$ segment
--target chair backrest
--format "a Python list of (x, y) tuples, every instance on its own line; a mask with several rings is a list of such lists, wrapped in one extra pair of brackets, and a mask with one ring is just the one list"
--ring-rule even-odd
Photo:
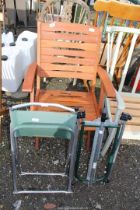
[(44, 2), (42, 9), (39, 15), (39, 20), (42, 21), (46, 22), (59, 20), (60, 19), (61, 9), (61, 0), (46, 0), (48, 1)]
[(44, 3), (42, 10), (40, 14), (39, 19), (41, 21), (47, 22), (52, 21), (71, 22), (85, 24), (90, 24), (90, 10), (87, 4), (82, 0), (63, 0), (65, 1), (57, 0), (49, 0)]
[[(101, 0), (97, 0), (94, 5), (94, 8), (96, 12), (93, 25), (96, 26), (102, 26), (103, 28), (103, 41), (105, 40), (106, 34), (106, 29), (107, 25), (113, 26), (111, 25), (121, 26), (132, 27), (136, 28), (140, 28), (140, 5), (135, 5), (127, 3), (119, 2), (120, 1), (115, 1), (109, 0), (111, 1)], [(124, 65), (128, 50), (130, 45), (131, 39), (132, 38), (131, 35), (127, 37), (126, 37), (123, 39), (121, 44), (123, 47), (123, 48), (119, 57), (117, 65), (121, 67)], [(103, 57), (104, 59), (105, 46), (104, 46), (100, 59), (100, 63), (104, 65), (105, 65), (106, 61), (105, 59), (105, 63)], [(117, 39), (117, 34), (116, 37)]]
[[(37, 57), (38, 57), (37, 61), (38, 67), (38, 81), (40, 77), (56, 77), (71, 78), (75, 78), (91, 80), (95, 81), (96, 74), (99, 58), (99, 53), (101, 38), (101, 30), (96, 27), (91, 27), (87, 25), (84, 25), (72, 23), (68, 23), (56, 22), (50, 23), (38, 22), (38, 42)], [(39, 89), (40, 82), (38, 82), (38, 86)]]
[(81, 0), (66, 0), (65, 2), (65, 6), (63, 12), (64, 10), (64, 16), (66, 16), (66, 14), (69, 14), (69, 18), (68, 21), (70, 22), (82, 24), (90, 24), (91, 19), (91, 15), (89, 7), (85, 1)]
[[(118, 87), (119, 92), (124, 92), (125, 90), (124, 86), (125, 84), (125, 80), (128, 72), (132, 57), (133, 53), (136, 43), (139, 38), (140, 34), (140, 29), (133, 28), (127, 27), (109, 26), (107, 28), (108, 37), (107, 56), (107, 71), (113, 81), (114, 74), (115, 75), (116, 75), (115, 70), (116, 72), (116, 67), (118, 58), (121, 51), (121, 44), (124, 37), (132, 35), (131, 36), (131, 40), (124, 67), (122, 68), (121, 72), (118, 73), (120, 74), (119, 78), (116, 79), (120, 81), (117, 81)], [(129, 90), (132, 94), (136, 93), (137, 86), (140, 79), (140, 67), (138, 70), (136, 79), (131, 90)], [(117, 40), (115, 37), (116, 31), (118, 34)], [(114, 46), (113, 44), (115, 38), (115, 40), (116, 44)], [(133, 71), (134, 72), (136, 69), (133, 70)], [(128, 90), (126, 91), (127, 93), (128, 91)]]
[[(139, 29), (140, 25), (140, 5), (136, 5), (128, 3), (125, 3), (114, 0), (108, 0), (110, 1), (102, 0), (97, 0), (94, 5), (94, 8), (96, 12), (96, 17), (94, 20), (94, 25), (100, 25), (104, 26), (106, 20), (108, 25), (127, 26), (127, 27), (134, 26)], [(102, 20), (100, 17), (100, 24), (98, 19), (99, 17), (99, 13), (102, 12), (104, 13)], [(107, 17), (107, 21), (106, 19)]]

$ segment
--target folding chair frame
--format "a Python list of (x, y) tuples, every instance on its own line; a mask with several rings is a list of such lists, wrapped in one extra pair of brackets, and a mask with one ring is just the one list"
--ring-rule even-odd
[[(17, 187), (17, 168), (16, 164), (17, 160), (17, 144), (16, 139), (17, 137), (16, 132), (23, 128), (23, 126), (23, 125), (12, 128), (12, 124), (10, 127), (10, 131), (11, 147), (12, 160), (13, 178), (14, 190), (14, 194), (34, 193), (72, 193), (71, 186), (73, 179), (75, 163), (76, 155), (77, 144), (79, 127), (79, 121), (77, 117), (77, 122), (75, 122), (75, 126), (73, 131), (71, 128), (65, 127), (63, 125), (62, 129), (60, 126), (60, 129), (68, 131), (71, 133), (71, 139), (69, 144), (67, 160), (66, 167), (67, 168), (66, 172), (67, 172), (69, 165), (68, 182), (67, 191), (59, 190), (35, 190), (37, 191), (31, 190), (18, 190)], [(10, 109), (10, 113), (12, 116), (12, 112), (20, 108), (31, 106), (41, 106), (45, 107), (52, 106), (62, 108), (75, 114), (78, 115), (75, 111), (75, 110), (58, 104), (40, 103), (28, 103), (26, 104), (18, 105), (14, 106)], [(66, 173), (50, 173), (28, 172), (21, 172), (21, 176), (35, 175), (46, 176), (66, 176)], [(30, 125), (26, 125), (24, 128), (27, 126), (29, 126)]]
[[(108, 182), (114, 163), (115, 163), (119, 148), (121, 144), (122, 137), (125, 129), (126, 123), (127, 121), (133, 119), (130, 115), (126, 113), (122, 113), (119, 123), (114, 122), (114, 123), (108, 120), (106, 120), (106, 116), (103, 112), (101, 119), (102, 120), (98, 119), (92, 122), (84, 121), (83, 122), (82, 128), (80, 134), (80, 140), (79, 142), (77, 156), (75, 168), (75, 175), (77, 179), (81, 181), (90, 185), (97, 182)], [(86, 177), (82, 178), (78, 175), (79, 161), (81, 153), (81, 148), (83, 143), (83, 139), (84, 127), (87, 126), (96, 127), (95, 135), (94, 136), (92, 148)], [(105, 169), (106, 168), (104, 175), (99, 177), (96, 177), (97, 164), (99, 160), (101, 157), (101, 149), (102, 141), (104, 136), (104, 132), (105, 128), (117, 129), (116, 134), (114, 139), (112, 148), (108, 156), (106, 165)]]

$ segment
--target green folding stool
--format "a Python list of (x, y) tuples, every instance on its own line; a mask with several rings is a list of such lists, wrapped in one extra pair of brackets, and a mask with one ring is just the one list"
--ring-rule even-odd
[[(11, 148), (12, 164), (13, 176), (14, 192), (15, 194), (26, 193), (68, 193), (72, 192), (71, 185), (73, 180), (75, 163), (76, 155), (77, 143), (78, 139), (79, 127), (78, 111), (59, 104), (47, 103), (38, 103), (32, 102), (34, 103), (27, 103), (14, 106), (10, 108), (10, 119), (11, 117), (10, 130)], [(48, 176), (67, 176), (68, 178), (67, 190), (31, 190), (23, 189), (25, 190), (18, 189), (17, 184), (17, 175), (18, 171), (17, 169), (18, 155), (17, 141), (17, 137), (52, 137), (57, 138), (68, 139), (69, 141), (67, 156), (66, 165), (66, 172), (62, 173), (52, 173), (26, 172), (21, 171), (19, 176), (35, 176), (39, 175)], [(50, 107), (55, 107), (60, 108), (64, 110), (64, 112), (39, 111), (24, 110), (25, 108), (33, 106)]]

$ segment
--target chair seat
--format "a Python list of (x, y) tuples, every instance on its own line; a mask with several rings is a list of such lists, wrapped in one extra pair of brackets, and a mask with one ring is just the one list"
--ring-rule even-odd
[[(131, 93), (128, 95), (126, 95), (122, 93), (123, 94), (121, 94), (124, 100), (126, 108), (125, 108), (124, 112), (128, 113), (132, 116), (132, 120), (128, 121), (123, 136), (124, 139), (133, 139), (140, 140), (140, 97), (133, 96)], [(115, 101), (114, 103), (112, 100), (111, 105), (111, 109), (112, 115), (115, 115), (115, 109), (117, 105)]]
[[(84, 110), (86, 113), (86, 120), (94, 120), (98, 118), (99, 114), (97, 113), (96, 98), (91, 92), (83, 92), (73, 91), (55, 90), (50, 90), (46, 91), (42, 90), (39, 90), (36, 95), (36, 97), (35, 101), (53, 103), (58, 103), (67, 106), (75, 108), (77, 107), (81, 109), (79, 110)], [(51, 111), (63, 111), (55, 108), (51, 108)], [(47, 109), (43, 108), (36, 108), (40, 110), (40, 109), (45, 111)], [(92, 130), (94, 129), (93, 127)], [(50, 108), (49, 109), (50, 111)]]
[(74, 133), (75, 126), (77, 119), (77, 115), (72, 113), (49, 112), (37, 111), (33, 111), (17, 110), (11, 113), (12, 120), (11, 123), (11, 128), (16, 129), (15, 136), (17, 137), (21, 136), (40, 137), (46, 137), (63, 138), (71, 140), (72, 132)]

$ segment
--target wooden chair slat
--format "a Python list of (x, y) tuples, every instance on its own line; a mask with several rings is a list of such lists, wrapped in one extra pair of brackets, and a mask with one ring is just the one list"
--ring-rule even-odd
[(50, 90), (46, 91), (43, 89), (41, 89), (38, 94), (40, 93), (41, 94), (45, 95), (46, 94), (47, 96), (49, 91), (49, 95), (52, 96), (62, 96), (62, 97), (66, 95), (67, 96), (71, 96), (72, 95), (76, 97), (80, 97), (85, 98), (88, 96), (86, 95), (90, 93), (89, 92), (85, 92), (75, 91), (67, 91), (67, 92), (63, 90), (55, 90), (55, 93), (54, 90)]
[[(138, 110), (135, 109), (135, 110), (127, 108), (123, 111), (130, 114), (131, 115), (133, 116), (131, 117), (140, 117), (140, 110), (136, 109)], [(111, 113), (114, 114), (115, 114), (116, 108), (111, 108)]]
[[(40, 56), (48, 56), (52, 55), (51, 56), (55, 55), (60, 56), (66, 56), (75, 57), (76, 60), (76, 57), (83, 58), (95, 59), (94, 58), (94, 53), (89, 51), (90, 52), (78, 50), (68, 50), (48, 48), (41, 48), (40, 51)], [(97, 53), (99, 52), (94, 51)]]
[(62, 72), (64, 71), (76, 73), (76, 72), (87, 73), (91, 73), (95, 71), (95, 69), (97, 69), (96, 65), (94, 70), (94, 66), (86, 66), (72, 65), (68, 65), (64, 64), (66, 65), (54, 64), (48, 64), (47, 66), (46, 64), (46, 68), (45, 65), (44, 66), (45, 68), (43, 68), (45, 71), (62, 71)]
[(59, 71), (46, 71), (42, 70), (44, 71), (39, 71), (38, 74), (40, 77), (51, 77), (62, 78), (60, 77), (67, 78), (75, 78), (84, 80), (84, 79), (88, 80), (92, 80), (92, 78), (95, 82), (96, 75), (96, 71), (94, 75), (92, 74), (94, 73), (89, 74), (91, 73), (86, 73), (78, 72), (80, 73), (75, 72)]
[(74, 58), (62, 56), (44, 56), (42, 55), (40, 59), (40, 62), (42, 66), (48, 65), (50, 63), (69, 64), (85, 65), (92, 66), (96, 65), (98, 61), (98, 56), (95, 56), (97, 57), (93, 59), (83, 58), (85, 59), (79, 58)]
[(46, 25), (46, 23), (42, 22), (38, 22), (38, 26), (41, 25), (40, 28), (41, 31), (52, 32), (69, 32), (74, 33), (72, 32), (76, 33), (80, 34), (80, 33), (89, 35), (93, 35), (93, 34), (97, 35), (99, 33), (99, 29), (95, 27), (94, 28), (89, 26), (90, 25), (86, 25), (74, 23), (73, 24), (69, 23), (68, 22), (65, 26), (62, 22), (53, 22)]
[[(133, 125), (134, 126), (130, 125), (127, 125), (125, 131), (126, 129), (126, 133), (130, 131), (133, 133), (133, 132), (136, 133), (136, 132), (139, 133), (139, 126)], [(134, 133), (134, 135), (135, 135), (135, 134)]]
[(100, 38), (100, 36), (94, 36), (90, 35), (92, 36), (85, 34), (76, 34), (70, 33), (72, 34), (62, 33), (57, 33), (42, 31), (41, 34), (41, 39), (44, 40), (69, 40), (73, 41), (77, 42), (76, 41), (88, 43), (97, 43)]
[[(135, 107), (135, 110), (140, 110), (140, 105), (136, 103), (135, 102), (135, 106), (134, 108), (134, 103), (129, 103), (125, 102), (126, 108), (129, 109), (134, 110)], [(113, 107), (117, 107), (117, 104), (115, 102), (111, 102), (111, 106)]]
[(125, 101), (126, 102), (138, 104), (140, 104), (140, 97), (132, 96), (133, 97), (127, 96), (126, 96), (122, 94), (123, 98)]
[(64, 48), (68, 48), (68, 50), (71, 49), (75, 49), (79, 50), (77, 49), (84, 50), (94, 52), (96, 52), (98, 48), (98, 45), (95, 43), (79, 43), (71, 42), (71, 39), (69, 42), (69, 40), (66, 42), (60, 41), (62, 40), (58, 41), (42, 40), (41, 40), (40, 44), (41, 48), (59, 48), (63, 49)]

